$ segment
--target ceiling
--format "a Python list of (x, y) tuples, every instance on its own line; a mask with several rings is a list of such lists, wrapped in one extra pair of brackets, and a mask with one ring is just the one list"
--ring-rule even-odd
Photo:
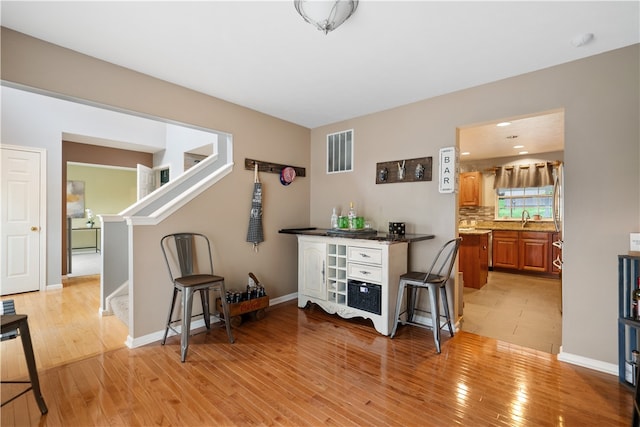
[(529, 157), (534, 154), (541, 153), (558, 152), (564, 150), (564, 110), (556, 110), (523, 117), (504, 118), (489, 123), (459, 127), (459, 134), (460, 160), (465, 161), (506, 157), (522, 156)]
[[(181, 2), (3, 1), (0, 15), (1, 25), (43, 40), (310, 128), (341, 121), (590, 56), (640, 42), (639, 2), (542, 1), (483, 2), (437, 1), (361, 1), (354, 15), (342, 26), (326, 35), (305, 22), (296, 12), (292, 1), (211, 1)], [(590, 43), (577, 47), (571, 42), (585, 33), (596, 35)], [(514, 126), (507, 130), (523, 139), (525, 134)], [(491, 127), (475, 132), (484, 138)], [(502, 135), (493, 135), (493, 140), (503, 139)], [(537, 123), (528, 127), (545, 128)]]

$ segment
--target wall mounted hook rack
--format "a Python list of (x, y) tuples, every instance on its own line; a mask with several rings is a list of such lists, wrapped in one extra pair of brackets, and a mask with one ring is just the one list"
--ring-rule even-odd
[(263, 172), (280, 174), (282, 170), (286, 167), (292, 167), (296, 173), (296, 177), (306, 177), (306, 172), (305, 168), (290, 165), (274, 163), (247, 158), (245, 158), (244, 165), (246, 170), (254, 171), (255, 165), (257, 163), (259, 172)]

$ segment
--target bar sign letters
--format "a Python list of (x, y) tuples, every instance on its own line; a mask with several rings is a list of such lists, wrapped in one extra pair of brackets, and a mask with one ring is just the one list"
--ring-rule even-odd
[(440, 162), (439, 175), (439, 193), (453, 193), (457, 191), (458, 185), (458, 164), (457, 147), (447, 147), (440, 149), (439, 155)]

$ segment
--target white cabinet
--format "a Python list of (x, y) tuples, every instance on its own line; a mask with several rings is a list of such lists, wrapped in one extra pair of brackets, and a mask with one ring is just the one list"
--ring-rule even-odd
[(384, 335), (388, 335), (392, 330), (395, 313), (399, 276), (407, 271), (407, 259), (408, 243), (320, 236), (298, 235), (299, 273), (298, 306), (302, 308), (310, 302), (315, 303), (328, 313), (337, 314), (344, 318), (361, 317), (371, 320), (376, 330)]
[(307, 242), (303, 245), (299, 245), (299, 289), (299, 294), (315, 298), (326, 298), (326, 282), (325, 278), (326, 264), (326, 244), (321, 242)]

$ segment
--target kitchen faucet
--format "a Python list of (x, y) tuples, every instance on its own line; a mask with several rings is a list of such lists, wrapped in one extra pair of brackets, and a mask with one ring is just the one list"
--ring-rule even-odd
[(526, 228), (525, 227), (527, 223), (530, 218), (530, 216), (529, 212), (525, 209), (522, 213), (522, 228)]

